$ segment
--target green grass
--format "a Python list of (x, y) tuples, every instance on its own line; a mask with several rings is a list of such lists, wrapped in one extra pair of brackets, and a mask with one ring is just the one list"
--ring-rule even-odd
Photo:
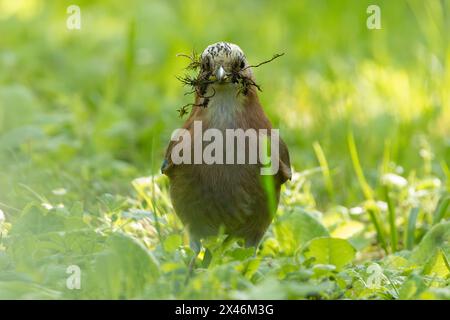
[[(450, 66), (449, 1), (379, 1), (382, 17), (382, 30), (367, 30), (366, 23), (368, 1), (246, 1), (238, 4), (228, 1), (108, 1), (78, 1), (82, 16), (82, 30), (66, 30), (66, 8), (73, 2), (33, 0), (0, 2), (0, 298), (98, 298), (122, 299), (143, 298), (420, 299), (450, 299), (450, 204)], [(186, 284), (188, 265), (193, 255), (188, 238), (170, 203), (167, 179), (157, 173), (171, 132), (183, 124), (176, 110), (192, 100), (175, 76), (183, 75), (187, 62), (175, 54), (202, 50), (208, 44), (223, 40), (239, 44), (253, 65), (282, 52), (286, 55), (254, 70), (263, 91), (259, 96), (270, 119), (289, 147), (295, 174), (283, 190), (280, 206), (257, 254), (222, 236), (205, 240), (192, 277)], [(77, 265), (81, 271), (81, 290), (69, 290), (66, 285), (68, 266)], [(379, 267), (383, 273), (378, 282), (371, 278)]]

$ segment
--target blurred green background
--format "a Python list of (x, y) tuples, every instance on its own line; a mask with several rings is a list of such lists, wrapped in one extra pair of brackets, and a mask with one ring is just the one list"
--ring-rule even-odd
[[(175, 110), (192, 100), (175, 76), (184, 75), (187, 61), (176, 53), (201, 52), (207, 45), (221, 40), (239, 44), (252, 64), (266, 60), (276, 53), (286, 53), (283, 57), (254, 70), (256, 78), (263, 90), (260, 97), (266, 112), (289, 146), (292, 162), (296, 171), (312, 170), (305, 187), (314, 195), (315, 207), (324, 211), (336, 205), (355, 206), (365, 199), (349, 153), (348, 136), (353, 133), (361, 166), (369, 185), (377, 188), (382, 174), (390, 172), (414, 179), (419, 176), (442, 190), (449, 190), (450, 128), (450, 1), (348, 1), (196, 1), (88, 1), (0, 0), (0, 206), (7, 221), (13, 223), (33, 203), (63, 204), (66, 208), (77, 204), (92, 215), (100, 215), (103, 195), (136, 197), (130, 182), (137, 177), (157, 174), (171, 132), (183, 124)], [(375, 3), (381, 7), (381, 31), (366, 28), (367, 6)], [(81, 30), (66, 29), (67, 7), (75, 3), (81, 7)], [(329, 166), (329, 177), (314, 170), (324, 165), (317, 160), (321, 153)]]

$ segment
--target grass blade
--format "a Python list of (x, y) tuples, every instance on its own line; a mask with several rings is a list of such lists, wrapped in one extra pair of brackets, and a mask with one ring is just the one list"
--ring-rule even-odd
[(419, 207), (415, 207), (413, 208), (412, 208), (409, 215), (407, 228), (406, 239), (405, 244), (406, 242), (406, 247), (409, 251), (410, 250), (412, 249), (415, 241), (415, 228), (418, 215), (419, 211)]
[(384, 190), (385, 196), (385, 200), (388, 206), (388, 210), (389, 222), (390, 230), (391, 246), (392, 252), (396, 252), (397, 251), (398, 239), (398, 233), (396, 225), (396, 214), (394, 205), (392, 199), (389, 194), (389, 187), (385, 186)]
[(334, 200), (335, 196), (334, 195), (334, 188), (330, 173), (330, 172), (327, 160), (322, 148), (318, 142), (317, 141), (313, 143), (313, 146), (316, 156), (321, 167), (324, 180), (326, 188), (331, 199)]
[(439, 201), (433, 216), (433, 225), (438, 223), (443, 219), (450, 204), (450, 196), (448, 195), (443, 195)]
[(356, 146), (353, 134), (352, 132), (349, 132), (347, 140), (348, 140), (348, 145), (353, 166), (356, 175), (359, 183), (364, 194), (367, 200), (373, 200), (373, 192), (366, 180), (360, 163)]
[(375, 229), (377, 233), (377, 238), (386, 254), (388, 254), (387, 244), (386, 239), (382, 225), (381, 225), (378, 213), (378, 208), (374, 205), (369, 205), (371, 206), (367, 206), (367, 211), (371, 220), (371, 221), (374, 225)]
[(441, 167), (445, 175), (447, 183), (446, 182), (447, 186), (446, 187), (448, 192), (450, 192), (450, 170), (447, 164), (443, 159), (441, 162)]

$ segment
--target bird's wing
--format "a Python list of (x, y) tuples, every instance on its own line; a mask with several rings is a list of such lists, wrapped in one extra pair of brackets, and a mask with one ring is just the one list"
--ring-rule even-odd
[[(179, 141), (177, 141), (171, 140), (168, 145), (161, 167), (161, 173), (166, 174), (164, 175), (169, 175), (171, 170), (175, 165), (171, 159), (171, 155), (172, 149)], [(196, 109), (198, 108), (193, 108), (189, 117), (186, 121), (182, 128), (183, 129), (185, 129), (190, 130), (196, 114), (198, 110)]]
[(172, 148), (174, 147), (174, 146), (178, 141), (171, 140), (168, 145), (161, 167), (161, 173), (166, 175), (169, 176), (171, 170), (175, 165), (172, 160), (171, 157)]
[(277, 176), (281, 184), (285, 183), (286, 181), (291, 179), (292, 175), (290, 160), (289, 152), (287, 146), (281, 138), (279, 140), (280, 153), (279, 156), (280, 156), (279, 163), (280, 161), (279, 170)]
[(169, 168), (170, 169), (173, 165), (173, 163), (168, 161), (170, 161), (170, 159), (165, 156), (165, 158), (164, 158), (160, 169), (162, 174), (168, 175)]

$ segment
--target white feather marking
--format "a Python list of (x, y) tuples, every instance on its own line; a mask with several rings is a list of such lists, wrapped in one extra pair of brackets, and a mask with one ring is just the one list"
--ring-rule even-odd
[(236, 127), (236, 117), (244, 109), (244, 102), (241, 94), (237, 95), (238, 87), (234, 84), (229, 83), (224, 85), (215, 85), (211, 87), (214, 88), (207, 91), (211, 91), (215, 90), (215, 94), (210, 99), (207, 109), (207, 117), (211, 128), (223, 129)]

